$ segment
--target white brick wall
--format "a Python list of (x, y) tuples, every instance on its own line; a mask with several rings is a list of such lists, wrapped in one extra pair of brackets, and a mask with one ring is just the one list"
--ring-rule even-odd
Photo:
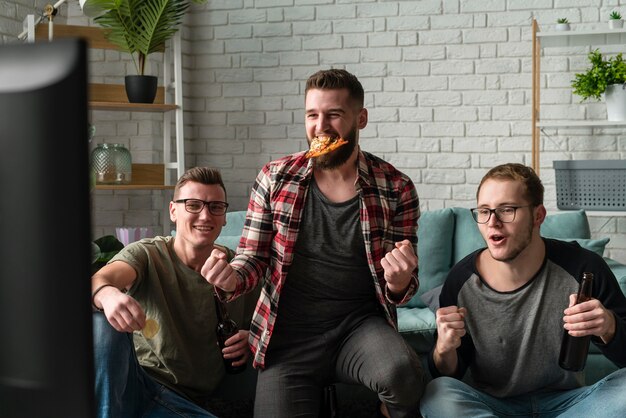
[[(531, 19), (536, 18), (543, 30), (550, 30), (558, 17), (568, 17), (574, 29), (605, 27), (609, 11), (617, 9), (626, 14), (626, 0), (578, 0), (558, 1), (536, 0), (211, 0), (205, 6), (192, 5), (183, 28), (187, 163), (218, 166), (224, 175), (233, 209), (244, 209), (256, 174), (265, 162), (305, 147), (302, 109), (304, 80), (319, 68), (342, 67), (358, 75), (366, 89), (366, 104), (370, 112), (369, 126), (361, 133), (361, 147), (390, 160), (415, 180), (424, 210), (453, 206), (470, 206), (474, 204), (476, 186), (483, 174), (495, 164), (512, 161), (530, 164), (531, 134)], [(546, 187), (546, 202), (550, 212), (556, 211), (553, 159), (626, 159), (626, 144), (622, 129), (579, 129), (550, 130), (542, 138), (541, 175)], [(574, 73), (586, 69), (588, 47), (550, 49), (541, 60), (542, 119), (606, 117), (603, 103), (579, 104), (569, 85)], [(167, 220), (168, 192), (121, 193), (97, 192), (95, 202), (96, 219), (95, 234), (110, 232), (117, 224), (158, 225)], [(160, 119), (152, 115), (94, 111), (98, 130), (96, 142), (115, 140), (129, 145), (136, 161), (157, 161), (161, 156)], [(611, 237), (608, 255), (626, 263), (626, 217), (590, 217), (594, 237)], [(0, 2), (0, 34), (4, 42), (21, 29), (21, 18), (32, 9), (32, 1)], [(116, 74), (133, 71), (124, 56), (95, 53), (92, 74), (100, 79), (118, 82)], [(73, 5), (69, 8), (72, 22), (89, 23)], [(626, 48), (611, 46), (602, 50), (618, 53)]]

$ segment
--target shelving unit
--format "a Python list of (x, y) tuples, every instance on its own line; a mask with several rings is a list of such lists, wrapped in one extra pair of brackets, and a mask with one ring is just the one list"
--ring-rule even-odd
[[(182, 88), (182, 66), (180, 32), (176, 32), (171, 42), (171, 46), (163, 50), (164, 62), (163, 86), (158, 87), (156, 99), (152, 104), (136, 103), (129, 103), (123, 85), (93, 83), (89, 85), (89, 109), (96, 110), (138, 112), (154, 112), (163, 114), (163, 162), (158, 164), (133, 164), (132, 183), (127, 185), (96, 185), (96, 189), (105, 190), (145, 190), (174, 189), (172, 183), (184, 173), (185, 166), (184, 157), (184, 146)], [(98, 27), (63, 25), (54, 23), (54, 39), (83, 37), (87, 42), (88, 48), (112, 50), (119, 49), (105, 38), (106, 30)], [(28, 27), (28, 39), (36, 41), (48, 41), (48, 26), (43, 24)], [(172, 113), (175, 117), (175, 149), (172, 153)], [(170, 173), (174, 174), (175, 178), (171, 179)], [(33, 20), (27, 19), (27, 23)]]
[[(541, 54), (542, 48), (553, 47), (597, 46), (608, 45), (626, 45), (626, 29), (614, 29), (578, 30), (547, 32), (540, 32), (537, 22), (533, 19), (532, 26), (532, 167), (539, 175), (540, 167), (540, 146), (541, 130), (545, 128), (595, 128), (622, 127), (626, 126), (626, 121), (590, 120), (550, 120), (542, 121), (540, 114), (541, 103), (540, 94)], [(609, 217), (620, 216), (626, 216), (626, 212), (618, 211), (586, 211), (589, 216), (605, 216)]]
[(532, 26), (532, 167), (538, 174), (540, 169), (540, 138), (542, 128), (579, 127), (600, 128), (618, 126), (626, 126), (626, 121), (590, 120), (555, 120), (541, 121), (540, 114), (540, 74), (541, 52), (542, 48), (551, 47), (598, 46), (602, 45), (621, 44), (626, 45), (626, 29), (575, 30), (550, 32), (540, 32), (537, 22), (533, 19)]

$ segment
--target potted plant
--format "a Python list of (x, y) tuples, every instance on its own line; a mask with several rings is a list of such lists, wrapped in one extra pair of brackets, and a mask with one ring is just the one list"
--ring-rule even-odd
[(575, 79), (572, 81), (573, 93), (581, 97), (581, 101), (589, 99), (600, 100), (604, 93), (606, 100), (608, 121), (619, 121), (626, 120), (626, 63), (623, 59), (621, 53), (607, 59), (604, 59), (601, 53), (597, 49), (589, 53), (588, 58), (592, 66), (584, 73), (575, 74)]
[(620, 29), (623, 27), (623, 23), (622, 16), (619, 12), (615, 11), (612, 11), (609, 16), (609, 25), (610, 29)]
[(118, 252), (124, 248), (124, 245), (115, 237), (111, 235), (107, 235), (102, 237), (101, 237), (92, 242), (92, 275), (109, 262)]
[[(154, 52), (162, 51), (164, 45), (178, 30), (185, 12), (189, 6), (191, 1), (203, 4), (206, 0), (90, 0), (90, 6), (99, 9), (102, 13), (93, 20), (103, 27), (109, 29), (106, 36), (109, 41), (118, 46), (121, 50), (130, 54), (137, 70), (137, 76), (127, 75), (125, 79), (126, 89), (130, 102), (152, 103), (156, 94), (157, 84), (157, 77), (145, 75), (145, 68), (148, 55)], [(142, 87), (137, 94), (136, 84), (149, 87), (149, 94), (144, 93)]]
[(569, 22), (567, 18), (561, 18), (557, 19), (557, 24), (555, 28), (558, 31), (568, 31), (570, 30), (570, 26)]

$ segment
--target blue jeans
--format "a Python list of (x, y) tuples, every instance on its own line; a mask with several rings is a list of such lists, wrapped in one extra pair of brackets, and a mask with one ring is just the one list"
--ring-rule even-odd
[(554, 417), (567, 418), (593, 418), (622, 417), (626, 416), (626, 369), (620, 369), (592, 385), (570, 390), (560, 391), (539, 392), (506, 398), (497, 398), (475, 389), (461, 381), (448, 377), (439, 377), (430, 382), (421, 401), (421, 413), (424, 418), (445, 417), (515, 417), (550, 418)]
[(147, 417), (152, 418), (175, 417), (190, 417), (216, 418), (214, 416), (191, 401), (162, 385), (148, 375), (139, 364), (135, 353), (132, 334), (117, 332), (108, 322), (105, 316), (97, 311), (93, 316), (96, 410), (98, 418), (130, 418)]

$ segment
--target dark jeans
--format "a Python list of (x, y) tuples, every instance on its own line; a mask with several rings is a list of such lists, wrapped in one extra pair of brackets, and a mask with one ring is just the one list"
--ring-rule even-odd
[(292, 332), (274, 332), (266, 358), (266, 368), (259, 371), (255, 402), (255, 418), (273, 418), (318, 417), (323, 386), (336, 382), (361, 384), (376, 392), (380, 400), (385, 403), (392, 417), (416, 417), (419, 409), (419, 402), (426, 383), (418, 357), (399, 334), (380, 315), (354, 319), (347, 318), (338, 327), (319, 335), (299, 334)]

